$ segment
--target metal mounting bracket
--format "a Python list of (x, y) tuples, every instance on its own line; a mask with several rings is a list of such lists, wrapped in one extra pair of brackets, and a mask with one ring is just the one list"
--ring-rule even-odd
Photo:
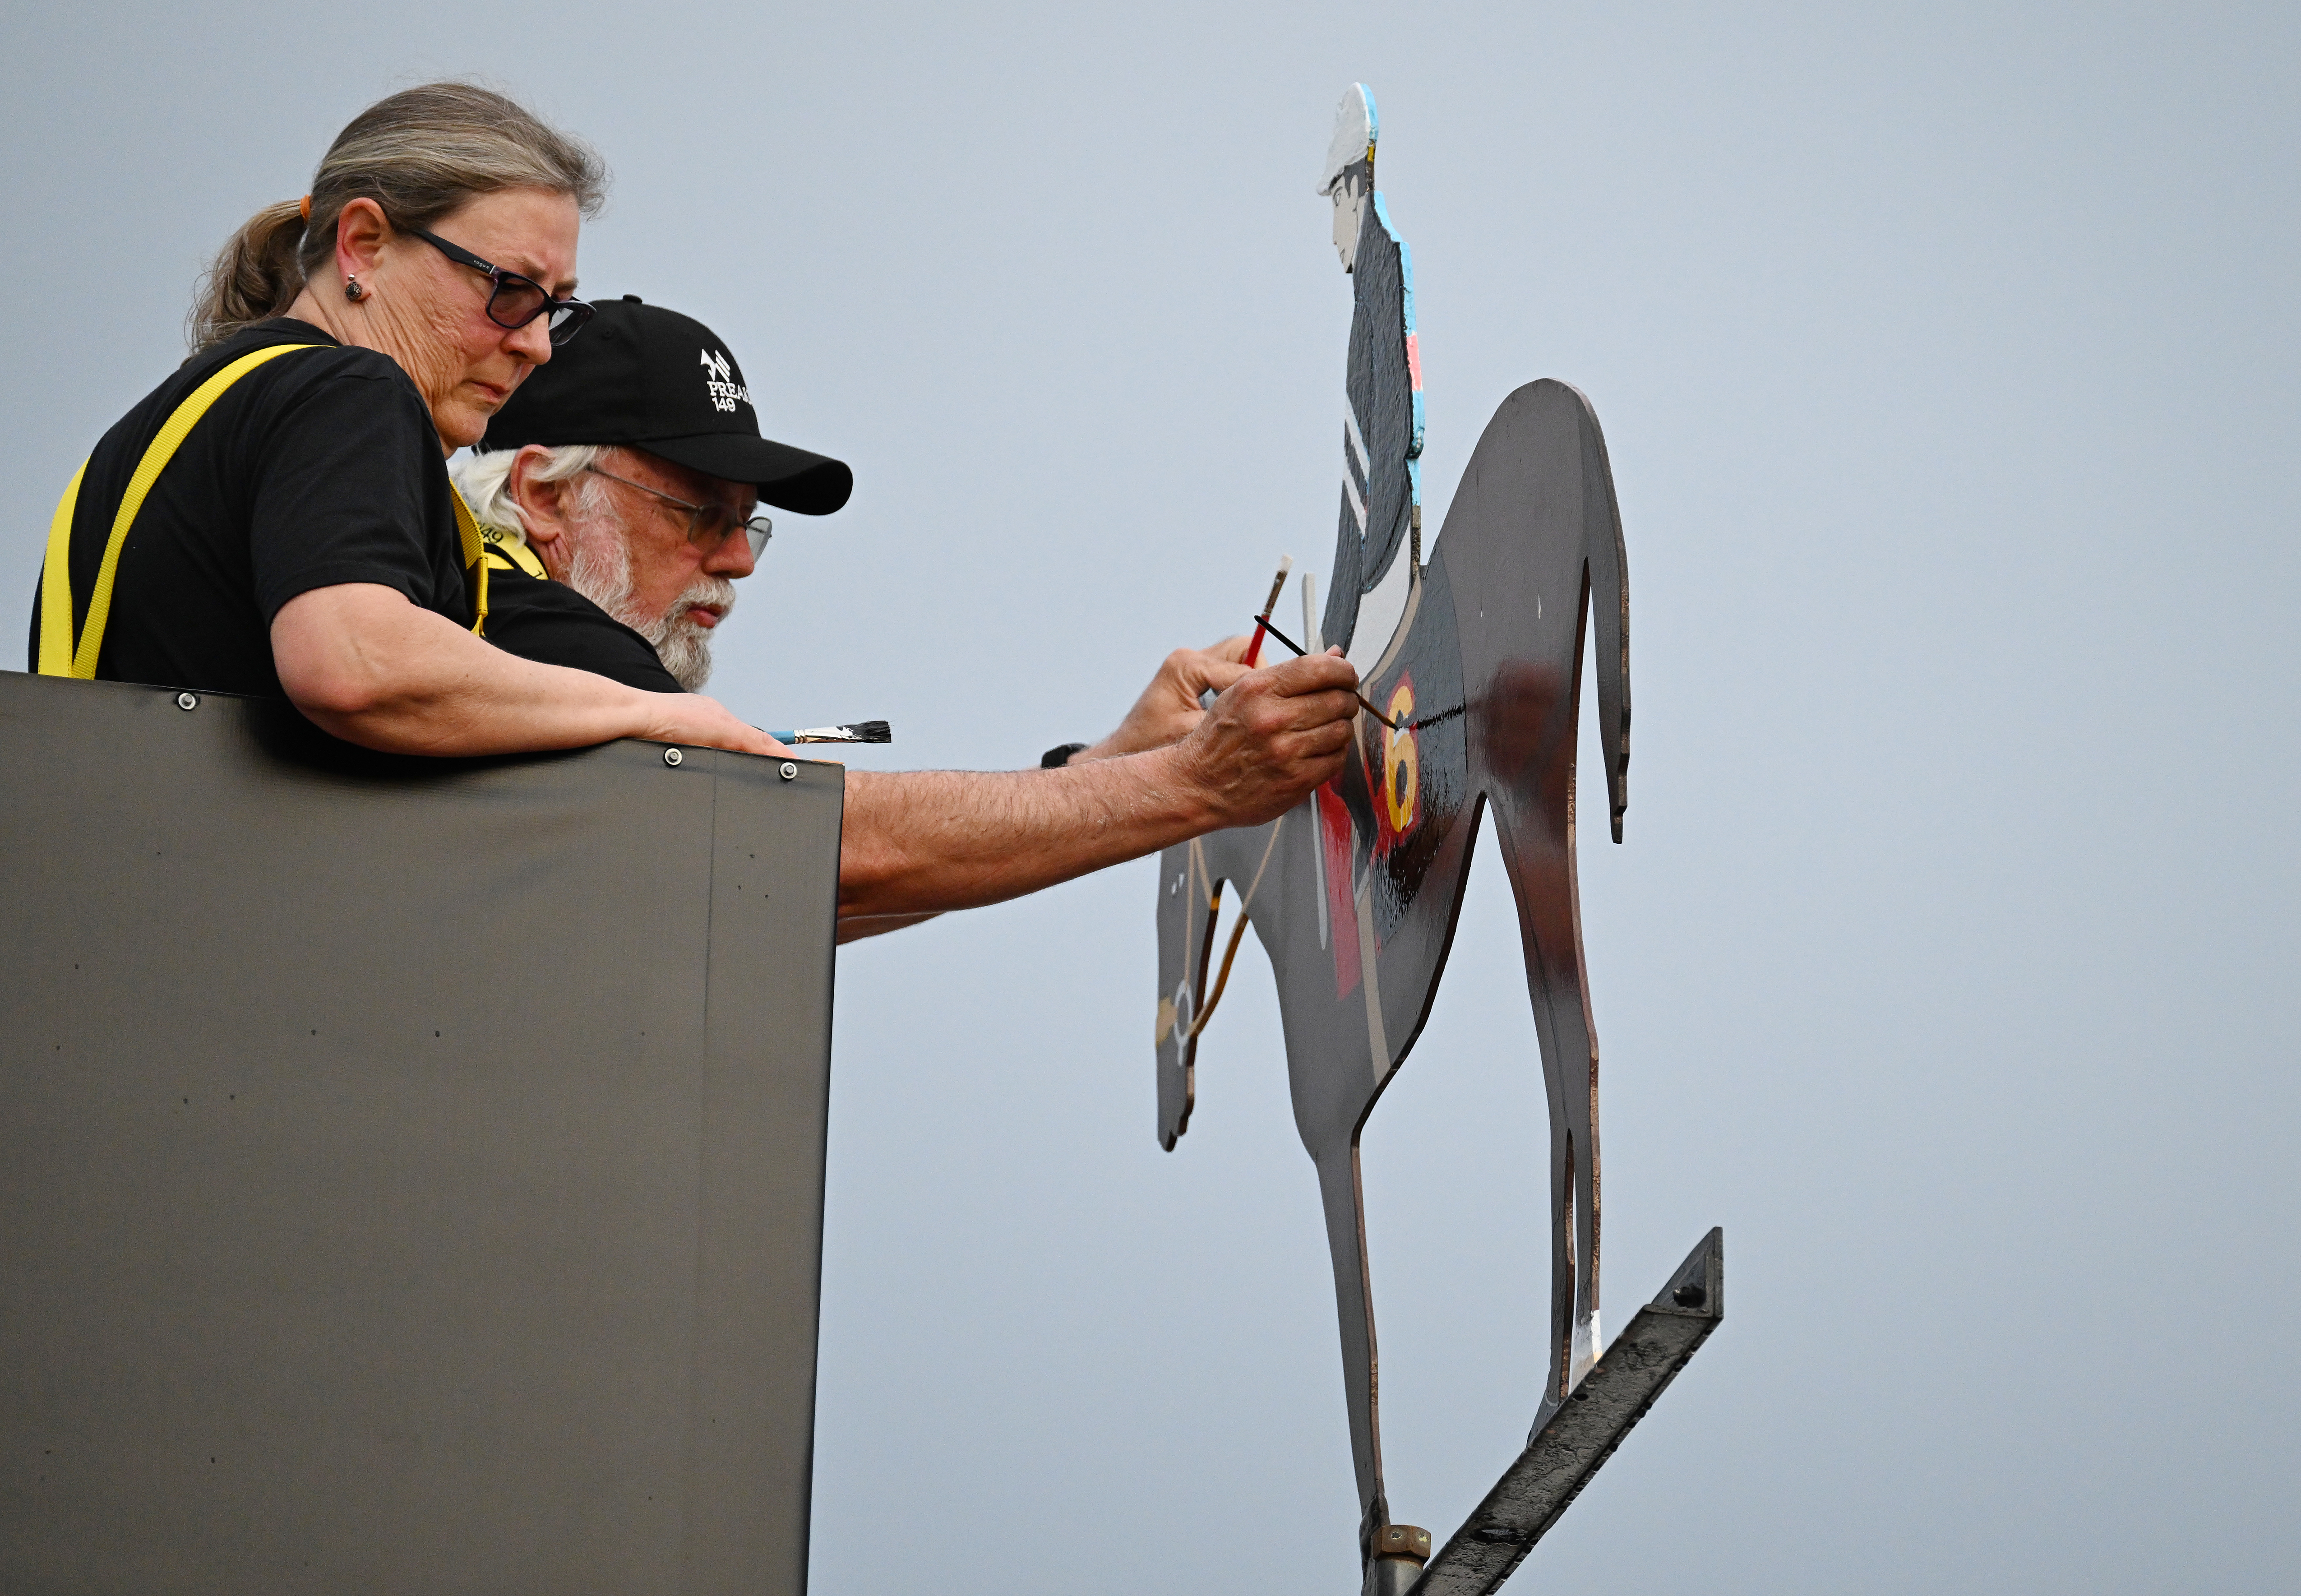
[(1724, 1314), (1722, 1228), (1713, 1228), (1652, 1302), (1640, 1309), (1567, 1400), (1552, 1413), (1480, 1504), (1428, 1563), (1410, 1596), (1488, 1596), (1502, 1585), (1613, 1452), (1719, 1323)]

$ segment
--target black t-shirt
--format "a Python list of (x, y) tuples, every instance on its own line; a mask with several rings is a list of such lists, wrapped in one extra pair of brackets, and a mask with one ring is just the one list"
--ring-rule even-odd
[(617, 621), (580, 592), (556, 581), (539, 579), (510, 564), (506, 556), (490, 556), (486, 639), (509, 653), (541, 663), (587, 670), (645, 691), (683, 692), (643, 635)]
[[(466, 626), (473, 615), (440, 442), (419, 391), (397, 363), (377, 352), (341, 346), (316, 326), (281, 317), (249, 329), (189, 361), (106, 432), (88, 461), (76, 506), (70, 552), (77, 638), (120, 501), (147, 447), (176, 407), (202, 382), (237, 357), (279, 343), (321, 346), (280, 355), (239, 378), (200, 419), (153, 485), (123, 546), (96, 673), (98, 678), (281, 698), (269, 638), (270, 623), (288, 601), (314, 588), (377, 582)], [(34, 601), (31, 668), (38, 666), (38, 605)]]

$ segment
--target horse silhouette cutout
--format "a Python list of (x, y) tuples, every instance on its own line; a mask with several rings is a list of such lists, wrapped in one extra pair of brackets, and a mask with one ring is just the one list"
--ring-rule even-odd
[(1549, 1358), (1533, 1426), (1537, 1433), (1589, 1370), (1600, 1349), (1597, 1056), (1581, 942), (1575, 856), (1577, 735), (1585, 633), (1593, 637), (1612, 834), (1620, 840), (1628, 749), (1627, 605), (1623, 541), (1605, 447), (1593, 407), (1576, 389), (1545, 379), (1510, 393), (1481, 435), (1427, 563), (1421, 554), (1418, 464), (1423, 428), (1410, 257), (1373, 183), (1375, 106), (1361, 85), (1345, 96), (1319, 190), (1334, 201), (1337, 247), (1355, 288), (1345, 389), (1343, 481), (1336, 550), (1322, 615), (1304, 577), (1305, 648), (1340, 645), (1360, 671), (1362, 691), (1393, 723), (1360, 712), (1352, 756), (1339, 777), (1269, 825), (1214, 833), (1164, 852), (1159, 884), (1159, 994), (1156, 1031), (1159, 1140), (1171, 1151), (1189, 1124), (1223, 887), (1232, 884), (1276, 973), (1295, 1123), (1319, 1180), (1335, 1276), (1363, 1553), (1370, 1560), (1390, 1517), (1381, 1467), (1376, 1353), (1358, 1154), (1365, 1122), (1427, 1022), (1453, 936), (1480, 823), (1491, 809), (1517, 909), (1549, 1107), (1552, 1274)]

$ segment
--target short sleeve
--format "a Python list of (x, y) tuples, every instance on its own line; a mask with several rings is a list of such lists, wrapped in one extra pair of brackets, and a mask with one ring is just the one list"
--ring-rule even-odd
[(393, 588), (421, 606), (456, 618), (465, 605), (444, 466), (436, 433), (414, 388), (394, 375), (333, 372), (297, 393), (276, 414), (259, 445), (248, 526), (255, 597), (267, 626), (287, 603), (307, 590), (347, 583), (373, 583)]

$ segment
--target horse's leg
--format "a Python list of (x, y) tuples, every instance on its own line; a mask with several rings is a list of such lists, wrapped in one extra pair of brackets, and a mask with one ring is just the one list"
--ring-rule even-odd
[(1595, 1039), (1586, 999), (1574, 864), (1575, 756), (1583, 636), (1595, 619), (1600, 706), (1614, 809), (1619, 818), (1627, 750), (1627, 599), (1619, 528), (1602, 439), (1586, 397), (1565, 385), (1544, 380), (1513, 391), (1490, 421), (1464, 473), (1436, 548), (1453, 568), (1475, 781), (1488, 793), (1516, 901), (1549, 1102), (1552, 1143), (1548, 1174), (1553, 1232), (1552, 1341), (1543, 1399), (1543, 1417), (1578, 1383), (1597, 1354), (1599, 1212)]
[[(1548, 1180), (1552, 1221), (1552, 1291), (1551, 1348), (1537, 1426), (1588, 1371), (1599, 1350), (1600, 1187), (1596, 1107), (1598, 1053), (1586, 994), (1570, 823), (1563, 802), (1526, 802), (1535, 794), (1520, 794), (1497, 804), (1498, 835), (1518, 909), (1532, 1008), (1541, 1050), (1552, 1125)], [(1559, 783), (1545, 780), (1543, 801), (1562, 796)]]
[(1319, 1150), (1317, 1165), (1334, 1273), (1353, 1461), (1362, 1516), (1359, 1533), (1363, 1560), (1371, 1555), (1373, 1537), (1389, 1519), (1380, 1458), (1377, 1367), (1370, 1281), (1367, 1263), (1357, 1137)]
[(1218, 832), (1169, 848), (1161, 855), (1158, 925), (1160, 970), (1154, 1037), (1158, 1064), (1159, 1133), (1161, 1146), (1171, 1151), (1187, 1129), (1195, 1099), (1195, 1062), (1200, 1027), (1216, 995), (1208, 990), (1225, 882), (1237, 875), (1242, 858), (1257, 873), (1245, 879), (1245, 903), (1251, 900), (1260, 861), (1268, 859), (1283, 821), (1247, 832)]
[(1578, 938), (1572, 936), (1571, 858), (1560, 869), (1555, 855), (1526, 864), (1527, 849), (1516, 845), (1507, 824), (1499, 830), (1517, 903), (1527, 970), (1529, 996), (1542, 1057), (1551, 1129), (1547, 1182), (1552, 1217), (1552, 1300), (1550, 1349), (1536, 1426), (1587, 1372), (1599, 1349), (1599, 1156), (1596, 1134), (1597, 1055), (1581, 978)]

